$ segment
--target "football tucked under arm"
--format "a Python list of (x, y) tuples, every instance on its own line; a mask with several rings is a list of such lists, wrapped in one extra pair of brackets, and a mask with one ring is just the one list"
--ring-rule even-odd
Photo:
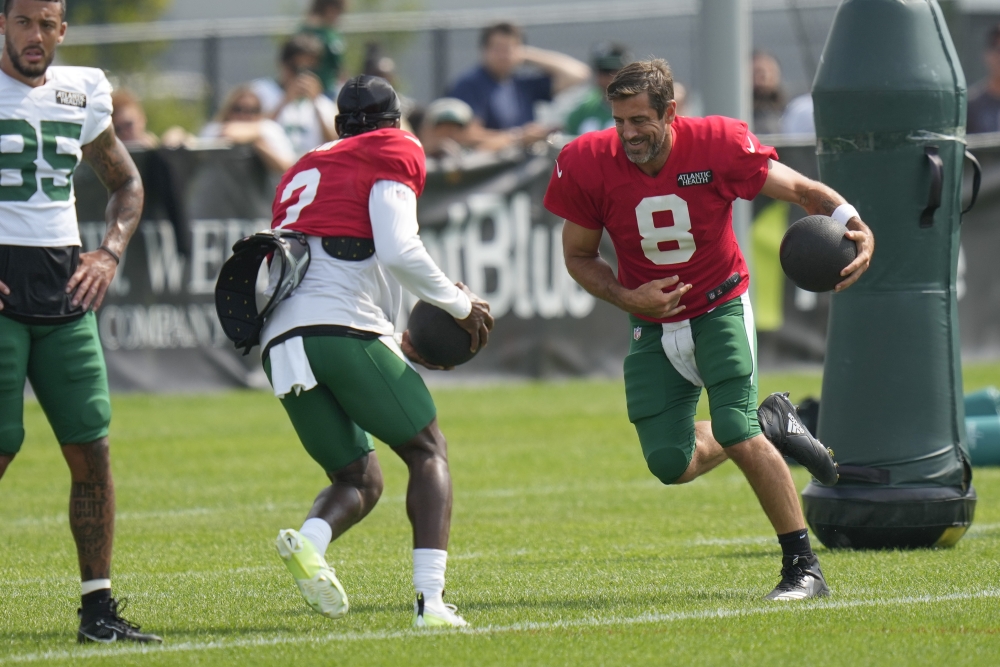
[(469, 296), (450, 281), (431, 258), (418, 235), (419, 229), (416, 212), (416, 195), (411, 188), (401, 183), (383, 180), (376, 182), (372, 188), (369, 201), (369, 209), (377, 258), (403, 286), (424, 301), (440, 307), (457, 319), (466, 319), (473, 307)]

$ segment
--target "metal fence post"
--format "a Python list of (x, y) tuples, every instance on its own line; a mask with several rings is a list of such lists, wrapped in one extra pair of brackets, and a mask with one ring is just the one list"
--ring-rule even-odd
[(432, 34), (432, 52), (433, 90), (435, 97), (440, 97), (445, 95), (448, 85), (449, 30), (443, 27), (435, 28)]
[(210, 34), (203, 40), (204, 62), (204, 74), (207, 88), (208, 114), (210, 118), (217, 112), (221, 103), (221, 72), (220, 51), (221, 39), (218, 34)]

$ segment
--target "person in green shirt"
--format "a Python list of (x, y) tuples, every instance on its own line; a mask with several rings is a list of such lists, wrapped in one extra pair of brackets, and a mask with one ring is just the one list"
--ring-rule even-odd
[(583, 100), (567, 117), (565, 128), (567, 134), (576, 135), (606, 129), (614, 125), (610, 104), (606, 96), (606, 90), (619, 70), (632, 60), (625, 46), (610, 42), (602, 42), (592, 49), (592, 64), (595, 75), (595, 85)]
[(313, 0), (311, 7), (299, 32), (314, 36), (322, 42), (324, 49), (323, 56), (314, 71), (321, 80), (327, 97), (336, 98), (339, 87), (339, 77), (346, 47), (342, 34), (336, 29), (340, 18), (347, 8), (347, 0)]

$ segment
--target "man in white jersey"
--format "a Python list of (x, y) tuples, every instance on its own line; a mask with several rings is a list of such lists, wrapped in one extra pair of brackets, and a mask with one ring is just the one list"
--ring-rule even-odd
[[(70, 527), (75, 540), (83, 582), (78, 642), (161, 642), (160, 638), (119, 617), (110, 581), (115, 508), (114, 489), (109, 460), (110, 404), (106, 372), (94, 312), (101, 305), (128, 242), (137, 227), (143, 203), (143, 190), (138, 170), (111, 127), (111, 86), (100, 69), (49, 66), (67, 31), (65, 0), (5, 0), (0, 28), (6, 39), (0, 61), (0, 478), (23, 444), (23, 391), (28, 378), (58, 439), (71, 473)], [(72, 176), (81, 159), (87, 160), (109, 191), (106, 232), (99, 250), (81, 254)]]

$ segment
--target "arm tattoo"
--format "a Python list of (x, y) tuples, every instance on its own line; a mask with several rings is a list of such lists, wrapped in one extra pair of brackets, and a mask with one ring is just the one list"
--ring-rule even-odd
[(799, 205), (811, 215), (819, 214), (829, 216), (835, 211), (839, 204), (836, 200), (839, 196), (836, 192), (821, 183), (813, 182), (813, 186), (808, 189), (800, 192), (799, 197)]
[(819, 204), (820, 208), (825, 215), (829, 216), (835, 211), (838, 206), (835, 202), (830, 199), (826, 197), (822, 197)]
[(83, 148), (84, 159), (90, 164), (101, 181), (110, 192), (106, 213), (107, 230), (103, 243), (121, 255), (138, 226), (143, 207), (144, 193), (141, 177), (135, 164), (125, 147), (110, 127), (95, 140)]

